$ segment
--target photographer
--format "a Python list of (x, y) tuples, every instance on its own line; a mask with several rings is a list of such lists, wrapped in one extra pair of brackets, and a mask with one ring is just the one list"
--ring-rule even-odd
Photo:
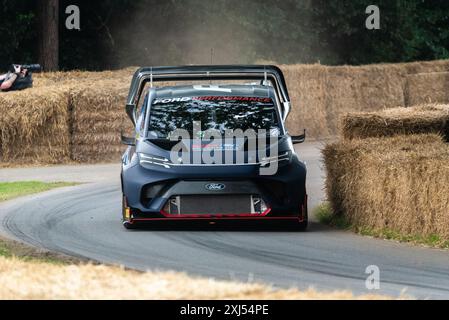
[(12, 65), (9, 72), (0, 76), (0, 90), (5, 91), (20, 90), (32, 87), (33, 81), (31, 72), (27, 71), (29, 70), (20, 65)]

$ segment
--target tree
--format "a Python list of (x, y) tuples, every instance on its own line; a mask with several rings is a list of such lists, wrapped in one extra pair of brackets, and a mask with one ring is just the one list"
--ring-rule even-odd
[(46, 71), (54, 71), (59, 69), (59, 0), (39, 0), (38, 5), (39, 38), (38, 61)]
[[(40, 63), (48, 70), (65, 70), (80, 69), (95, 70), (112, 69), (132, 65), (166, 65), (200, 63), (210, 63), (213, 48), (213, 63), (253, 63), (260, 60), (291, 64), (296, 63), (350, 64), (354, 65), (381, 62), (393, 62), (449, 58), (449, 0), (377, 0), (375, 4), (380, 8), (380, 30), (367, 30), (365, 26), (367, 5), (374, 4), (371, 0), (239, 0), (104, 0), (100, 1), (82, 0), (0, 0), (0, 69), (4, 70), (12, 63)], [(64, 27), (65, 9), (69, 5), (77, 5), (81, 12), (81, 30), (69, 30)]]
[(3, 0), (0, 9), (0, 38), (0, 70), (3, 72), (10, 67), (10, 63), (36, 63), (36, 42), (33, 40), (36, 39), (37, 33), (35, 27), (34, 0), (25, 0), (21, 1), (7, 0)]

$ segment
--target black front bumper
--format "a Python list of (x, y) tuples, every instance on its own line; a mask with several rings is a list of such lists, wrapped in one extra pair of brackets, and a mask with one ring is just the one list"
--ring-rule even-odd
[[(179, 219), (285, 219), (296, 219), (304, 214), (306, 203), (306, 191), (305, 187), (306, 171), (305, 166), (300, 162), (296, 160), (285, 166), (280, 168), (276, 174), (271, 176), (261, 176), (250, 166), (243, 168), (223, 168), (199, 172), (182, 173), (165, 170), (149, 170), (138, 165), (128, 168), (122, 172), (122, 180), (123, 192), (128, 206), (131, 210), (132, 220)], [(222, 199), (232, 201), (233, 197), (240, 195), (256, 196), (262, 198), (268, 209), (258, 213), (238, 211), (234, 213), (227, 211), (224, 215), (217, 212), (208, 215), (203, 212), (199, 214), (192, 213), (175, 215), (165, 212), (164, 207), (169, 199), (175, 196), (198, 196), (199, 201)], [(209, 190), (206, 186), (212, 183), (226, 186), (221, 190)]]

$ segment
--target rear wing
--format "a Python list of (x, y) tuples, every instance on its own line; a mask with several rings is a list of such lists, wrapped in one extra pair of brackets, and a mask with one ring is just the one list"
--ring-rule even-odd
[(161, 82), (199, 80), (259, 80), (265, 84), (269, 81), (272, 85), (281, 104), (282, 108), (281, 112), (283, 120), (285, 121), (290, 111), (290, 100), (284, 76), (280, 68), (271, 65), (267, 66), (261, 65), (197, 65), (193, 66), (159, 67), (143, 67), (138, 69), (133, 76), (127, 100), (126, 111), (134, 125), (136, 124), (136, 109), (138, 100), (146, 83)]

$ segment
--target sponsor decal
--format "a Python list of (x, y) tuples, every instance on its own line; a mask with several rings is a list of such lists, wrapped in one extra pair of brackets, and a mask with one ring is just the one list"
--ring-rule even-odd
[(154, 100), (153, 104), (168, 104), (176, 102), (185, 102), (194, 100), (199, 101), (243, 101), (252, 102), (271, 103), (272, 99), (268, 97), (249, 97), (229, 96), (199, 96), (195, 97), (182, 97), (172, 98), (158, 99)]
[(249, 97), (229, 96), (200, 96), (198, 97), (194, 97), (191, 99), (196, 100), (217, 101), (239, 101), (258, 102), (263, 102), (267, 103), (272, 102), (271, 98), (265, 97)]
[(184, 102), (191, 101), (192, 99), (192, 97), (176, 97), (178, 98), (174, 98), (158, 99), (154, 100), (153, 104), (166, 104), (176, 102)]
[(218, 151), (230, 151), (237, 150), (238, 148), (237, 144), (230, 144), (222, 143), (224, 144), (218, 143), (203, 143), (201, 144), (192, 144), (192, 150), (195, 151), (213, 151), (211, 150)]

